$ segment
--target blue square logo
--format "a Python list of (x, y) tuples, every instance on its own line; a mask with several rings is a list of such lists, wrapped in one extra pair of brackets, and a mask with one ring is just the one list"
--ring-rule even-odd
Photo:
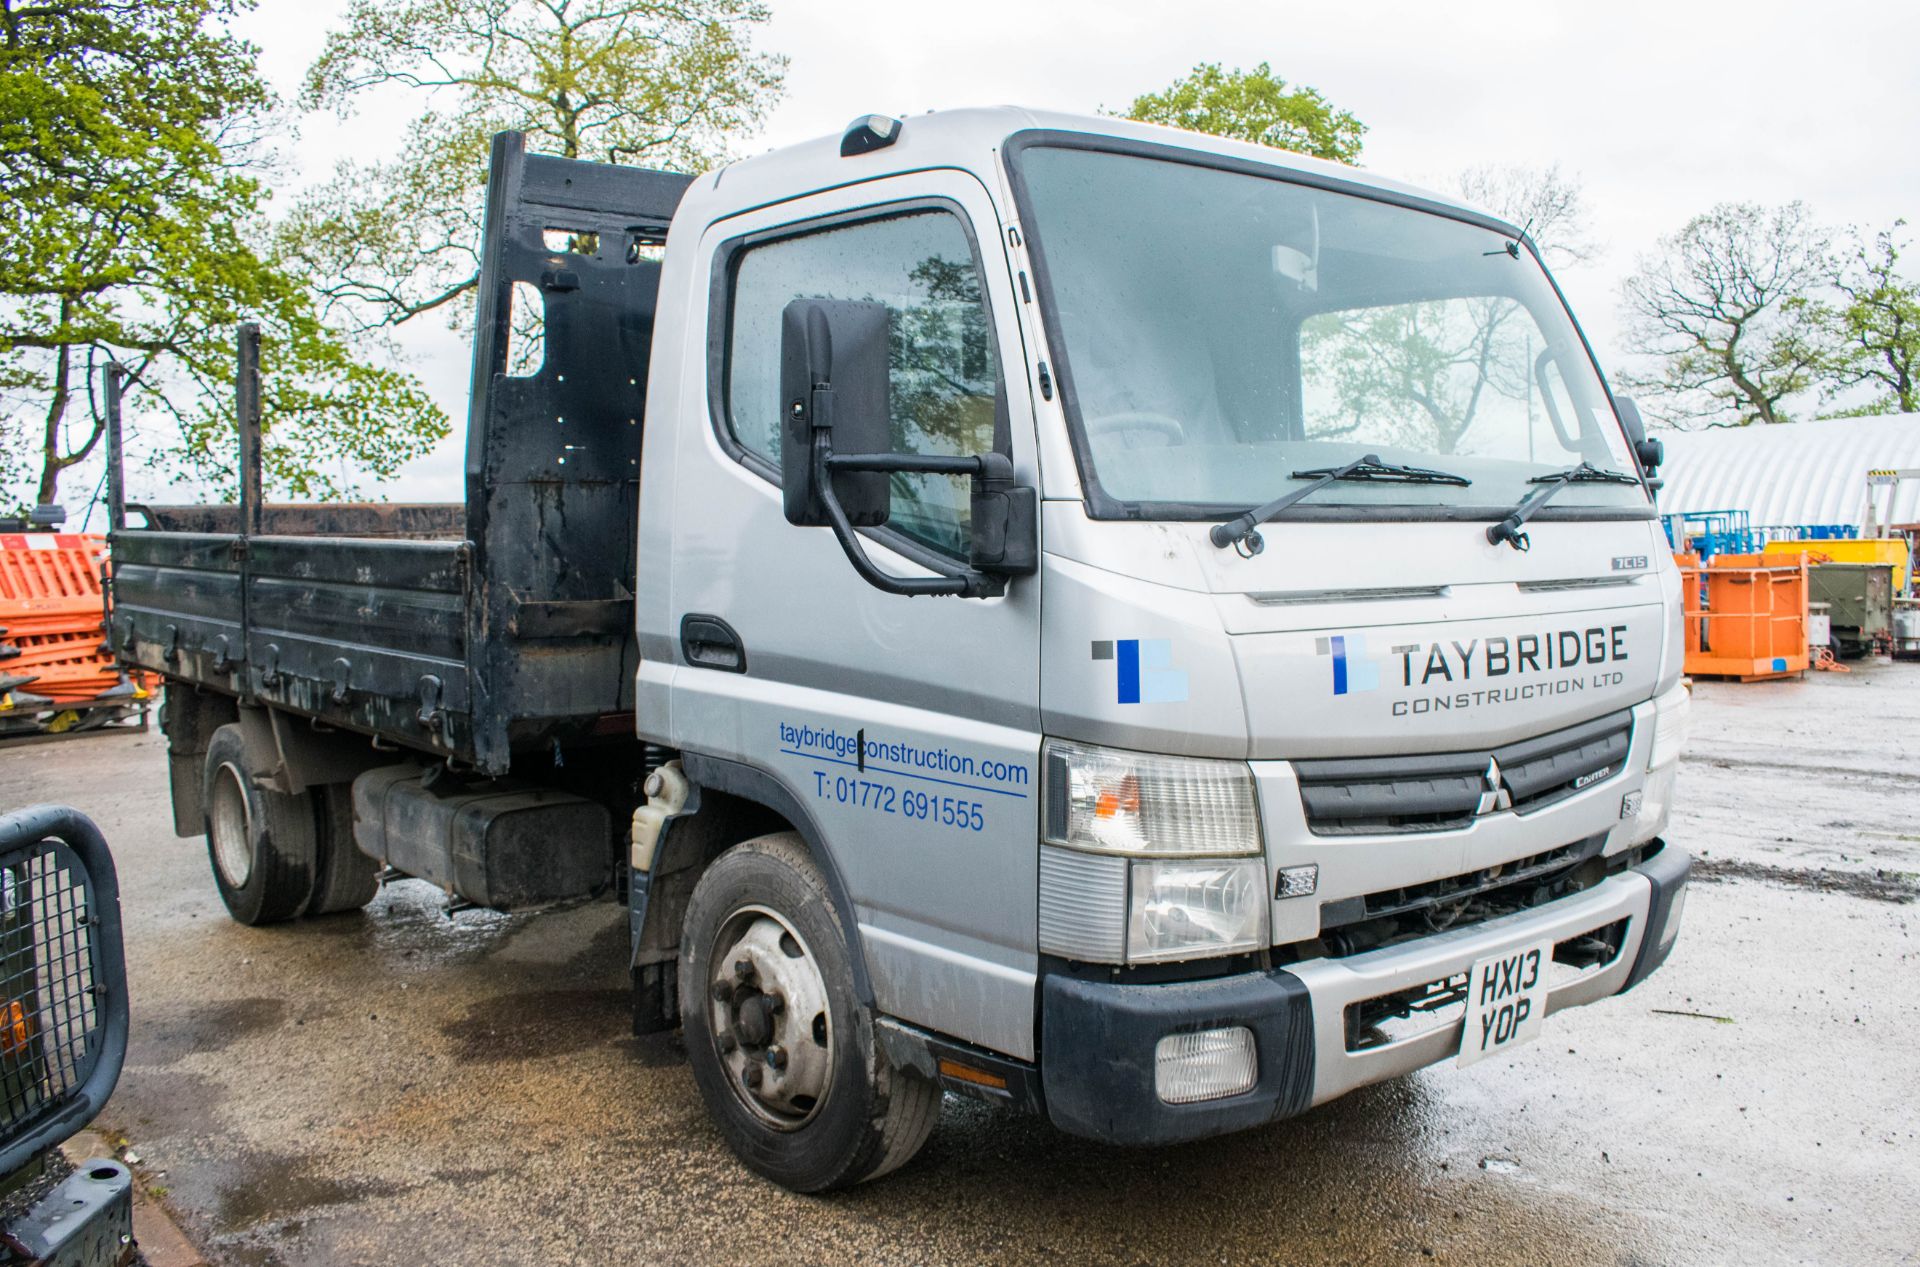
[(1185, 702), (1189, 699), (1189, 683), (1187, 671), (1173, 666), (1171, 641), (1167, 639), (1123, 639), (1111, 643), (1095, 642), (1094, 659), (1110, 658), (1101, 652), (1110, 646), (1110, 654), (1116, 665), (1117, 701), (1122, 704)]

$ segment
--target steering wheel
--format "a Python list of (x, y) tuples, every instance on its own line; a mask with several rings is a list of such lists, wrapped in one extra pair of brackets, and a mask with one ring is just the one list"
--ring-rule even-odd
[(1172, 443), (1184, 443), (1185, 433), (1182, 423), (1170, 415), (1148, 411), (1125, 411), (1088, 418), (1085, 424), (1089, 436), (1120, 432), (1152, 432), (1165, 437)]

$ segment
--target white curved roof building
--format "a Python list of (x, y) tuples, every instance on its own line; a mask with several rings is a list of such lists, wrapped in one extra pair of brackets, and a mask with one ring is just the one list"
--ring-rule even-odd
[[(1666, 448), (1665, 484), (1658, 501), (1662, 513), (1746, 510), (1754, 526), (1813, 524), (1862, 524), (1869, 469), (1920, 469), (1920, 413), (1683, 432), (1657, 431)], [(1891, 489), (1878, 489), (1881, 523), (1920, 524), (1920, 479), (1909, 479)]]

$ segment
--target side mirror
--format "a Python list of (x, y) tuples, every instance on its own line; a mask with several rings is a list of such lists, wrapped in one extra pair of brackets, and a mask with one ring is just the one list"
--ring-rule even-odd
[(1664, 459), (1664, 445), (1660, 439), (1647, 437), (1644, 419), (1634, 398), (1626, 396), (1616, 396), (1614, 400), (1616, 412), (1630, 441), (1636, 461), (1649, 476), (1657, 471)]
[[(1037, 567), (1037, 492), (1014, 482), (1011, 461), (1001, 452), (967, 456), (895, 454), (890, 443), (889, 309), (881, 303), (799, 299), (783, 311), (781, 387), (783, 509), (792, 525), (830, 527), (857, 574), (876, 587), (892, 594), (991, 597), (1005, 593), (1007, 576), (1031, 574)], [(883, 571), (867, 554), (855, 529), (886, 524), (890, 513), (890, 478), (897, 472), (971, 477), (972, 546), (969, 567), (930, 564), (938, 575), (902, 577)]]
[[(888, 330), (888, 308), (882, 303), (801, 299), (791, 302), (783, 312), (780, 396), (783, 413), (782, 478), (785, 516), (792, 525), (825, 527), (833, 522), (821, 486), (816, 482), (814, 456), (818, 436), (838, 455), (884, 454), (890, 450)], [(833, 491), (851, 526), (865, 527), (885, 525), (890, 515), (890, 487), (887, 473), (840, 471), (831, 474)]]

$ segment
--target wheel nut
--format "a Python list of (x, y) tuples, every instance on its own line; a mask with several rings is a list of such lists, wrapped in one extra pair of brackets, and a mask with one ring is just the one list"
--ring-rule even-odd
[(782, 1071), (787, 1067), (788, 1061), (787, 1054), (782, 1046), (776, 1045), (769, 1048), (766, 1054), (766, 1060), (768, 1065), (777, 1072)]
[(743, 1073), (743, 1081), (748, 1088), (756, 1090), (761, 1086), (763, 1077), (761, 1069), (758, 1065), (749, 1065)]
[(738, 1045), (735, 1036), (730, 1032), (723, 1032), (717, 1036), (717, 1044), (722, 1053), (732, 1053)]
[(714, 1001), (720, 1003), (730, 1002), (734, 993), (734, 988), (731, 984), (724, 982), (717, 982), (713, 985), (711, 993)]
[(754, 974), (754, 966), (749, 959), (743, 958), (735, 961), (733, 968), (736, 979), (743, 982), (749, 980)]
[(777, 992), (767, 992), (765, 996), (767, 1010), (772, 1014), (778, 1014), (784, 1011), (785, 1005), (784, 997)]

